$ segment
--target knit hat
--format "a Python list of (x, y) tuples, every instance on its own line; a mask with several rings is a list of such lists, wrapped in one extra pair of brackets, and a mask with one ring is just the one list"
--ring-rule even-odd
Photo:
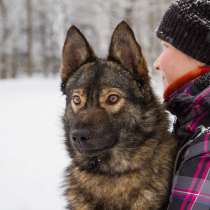
[(156, 31), (156, 35), (161, 39), (169, 43), (179, 50), (192, 57), (208, 65), (210, 64), (210, 0), (175, 0), (171, 5), (166, 12), (159, 26)]

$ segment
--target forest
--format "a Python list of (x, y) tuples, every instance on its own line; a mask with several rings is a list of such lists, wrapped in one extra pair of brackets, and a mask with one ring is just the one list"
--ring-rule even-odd
[(83, 32), (95, 50), (98, 56), (102, 57), (106, 57), (111, 35), (116, 25), (123, 20), (127, 21), (134, 31), (138, 41), (142, 47), (152, 73), (152, 64), (160, 49), (160, 44), (155, 35), (155, 30), (165, 10), (170, 2), (170, 0), (108, 0), (104, 1), (100, 0), (81, 0), (79, 1), (69, 0), (0, 0), (0, 79), (19, 77), (25, 75), (30, 77), (35, 74), (39, 74), (46, 76), (57, 74), (59, 70), (62, 47), (66, 33), (69, 27), (74, 24)]

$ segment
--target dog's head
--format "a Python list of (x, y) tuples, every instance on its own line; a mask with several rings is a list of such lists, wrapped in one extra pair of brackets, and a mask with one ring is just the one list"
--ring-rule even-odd
[(80, 31), (74, 25), (68, 30), (63, 49), (63, 59), (61, 68), (62, 90), (66, 97), (66, 107), (63, 120), (66, 134), (66, 144), (72, 158), (77, 160), (86, 160), (91, 157), (110, 154), (115, 149), (122, 150), (129, 150), (133, 151), (147, 138), (153, 134), (154, 125), (157, 123), (155, 106), (156, 102), (149, 83), (149, 78), (146, 63), (139, 46), (130, 27), (125, 22), (121, 22), (116, 28), (112, 36), (108, 58), (104, 60), (97, 58), (87, 41)]

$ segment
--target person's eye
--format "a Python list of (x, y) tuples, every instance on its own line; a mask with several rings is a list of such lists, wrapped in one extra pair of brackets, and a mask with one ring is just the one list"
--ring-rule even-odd
[(169, 45), (167, 43), (163, 43), (163, 48), (166, 49), (164, 48), (169, 48)]

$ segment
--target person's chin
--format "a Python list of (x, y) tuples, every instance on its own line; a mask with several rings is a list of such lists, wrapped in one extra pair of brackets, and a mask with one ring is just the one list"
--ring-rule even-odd
[(168, 87), (168, 83), (165, 76), (163, 74), (162, 78), (164, 90), (165, 89)]

